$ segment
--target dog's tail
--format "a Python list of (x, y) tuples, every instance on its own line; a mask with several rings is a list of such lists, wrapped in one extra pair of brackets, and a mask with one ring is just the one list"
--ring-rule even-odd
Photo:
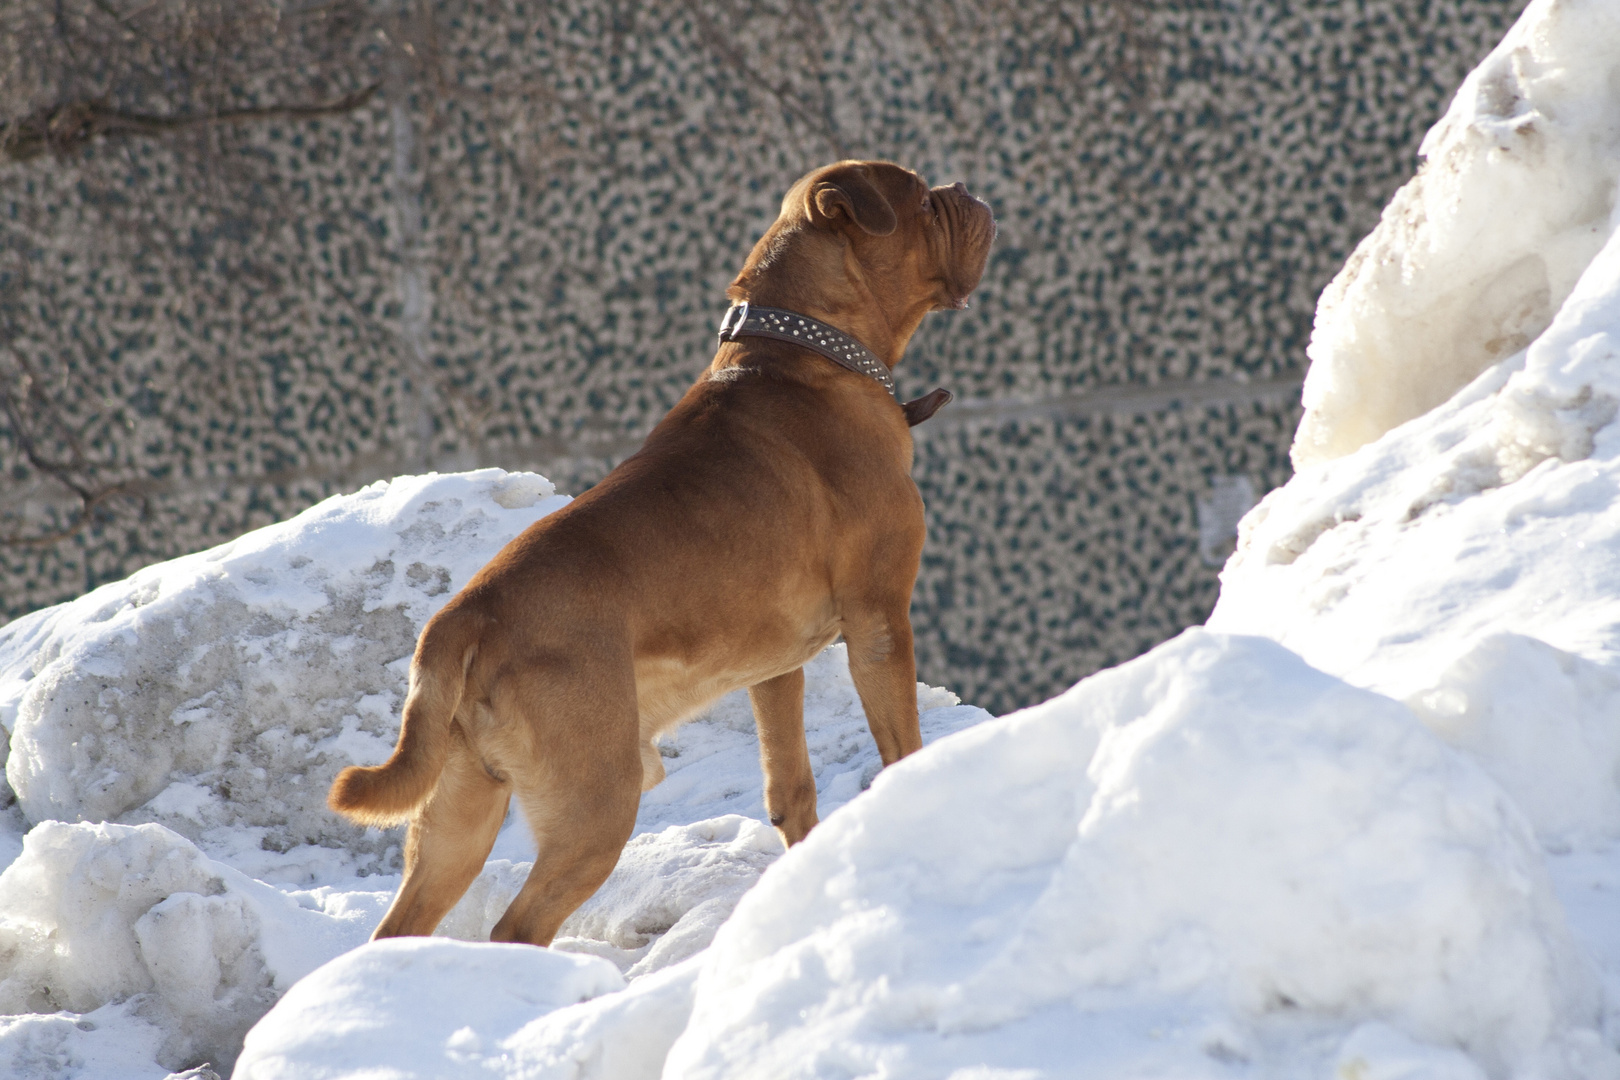
[(329, 807), (361, 825), (388, 826), (404, 820), (431, 796), (446, 762), (450, 740), (450, 726), (462, 698), (467, 671), (476, 638), (465, 618), (443, 611), (425, 627), (412, 662), (409, 692), (405, 703), (397, 746), (388, 761), (378, 767), (350, 766), (338, 774), (327, 797)]

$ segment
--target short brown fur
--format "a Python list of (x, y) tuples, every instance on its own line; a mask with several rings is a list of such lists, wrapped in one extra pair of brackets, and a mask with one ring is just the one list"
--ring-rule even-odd
[[(924, 537), (923, 503), (910, 475), (912, 448), (906, 411), (876, 382), (794, 345), (754, 337), (722, 344), (706, 372), (630, 457), (594, 488), (516, 537), (428, 623), (417, 644), (397, 748), (384, 766), (345, 768), (332, 787), (329, 804), (355, 821), (379, 826), (409, 819), (403, 885), (373, 937), (431, 933), (479, 873), (514, 794), (538, 839), (539, 854), (525, 885), (492, 932), (492, 940), (549, 944), (564, 919), (607, 878), (633, 828), (640, 794), (665, 776), (654, 739), (732, 689), (749, 688), (759, 731), (767, 810), (787, 844), (801, 840), (817, 822), (815, 788), (803, 732), (803, 664), (841, 635), (848, 643), (851, 672), (885, 766), (920, 748), (909, 603)], [(959, 185), (931, 189), (915, 174), (885, 162), (841, 162), (809, 173), (786, 194), (781, 213), (728, 290), (731, 299), (798, 311), (853, 334), (892, 368), (928, 311), (963, 306), (982, 273), (995, 228), (989, 210)]]

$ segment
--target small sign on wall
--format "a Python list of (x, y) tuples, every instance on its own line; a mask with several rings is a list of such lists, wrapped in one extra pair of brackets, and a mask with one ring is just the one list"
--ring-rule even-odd
[(1196, 514), (1199, 539), (1199, 553), (1204, 565), (1222, 567), (1235, 549), (1238, 522), (1257, 502), (1253, 484), (1246, 475), (1213, 476), (1207, 496), (1196, 499)]

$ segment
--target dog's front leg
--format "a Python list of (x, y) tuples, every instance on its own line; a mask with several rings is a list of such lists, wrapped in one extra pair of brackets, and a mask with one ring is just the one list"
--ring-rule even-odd
[(817, 822), (815, 783), (807, 749), (803, 725), (804, 685), (803, 669), (799, 668), (751, 687), (749, 691), (759, 737), (764, 784), (764, 801), (772, 823), (778, 830), (786, 844), (791, 845), (801, 840)]
[(858, 616), (846, 616), (842, 629), (848, 648), (850, 670), (883, 764), (887, 766), (922, 748), (916, 700), (916, 682), (912, 632), (905, 606), (889, 611), (874, 610)]

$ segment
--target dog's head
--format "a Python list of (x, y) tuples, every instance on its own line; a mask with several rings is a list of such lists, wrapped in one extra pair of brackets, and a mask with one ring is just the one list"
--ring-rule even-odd
[(844, 161), (814, 170), (796, 183), (785, 196), (779, 218), (755, 248), (728, 292), (732, 299), (791, 309), (844, 326), (893, 363), (927, 311), (964, 307), (982, 275), (996, 228), (990, 209), (959, 184), (931, 188), (917, 173), (883, 161)]

